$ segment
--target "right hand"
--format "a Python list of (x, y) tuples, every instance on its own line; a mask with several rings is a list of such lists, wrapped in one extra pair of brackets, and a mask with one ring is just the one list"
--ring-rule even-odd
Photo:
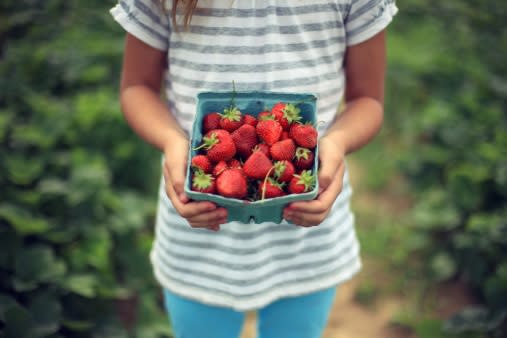
[(171, 140), (170, 144), (164, 148), (164, 154), (163, 173), (165, 181), (165, 190), (173, 205), (176, 210), (182, 217), (186, 219), (191, 226), (197, 228), (206, 228), (217, 232), (220, 228), (220, 224), (227, 223), (227, 212), (225, 208), (217, 207), (214, 203), (206, 201), (191, 201), (185, 193), (184, 189), (189, 142), (186, 138), (182, 136)]

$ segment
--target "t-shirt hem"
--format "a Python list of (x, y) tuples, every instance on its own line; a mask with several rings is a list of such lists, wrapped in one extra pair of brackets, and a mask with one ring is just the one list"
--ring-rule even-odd
[(372, 24), (366, 29), (360, 33), (351, 37), (347, 39), (346, 44), (348, 46), (352, 46), (358, 44), (367, 40), (371, 38), (389, 25), (398, 11), (397, 6), (393, 3), (385, 8), (384, 14), (380, 17)]
[(157, 267), (154, 261), (154, 253), (152, 252), (150, 256), (154, 272), (155, 278), (162, 288), (166, 288), (177, 295), (199, 302), (209, 305), (230, 308), (242, 312), (258, 310), (275, 301), (282, 298), (299, 296), (323, 290), (335, 286), (337, 286), (349, 280), (353, 277), (360, 271), (362, 266), (360, 258), (358, 256), (349, 267), (344, 272), (333, 275), (327, 278), (321, 279), (311, 282), (305, 283), (304, 286), (299, 285), (295, 286), (285, 286), (280, 289), (271, 290), (260, 296), (246, 300), (239, 301), (234, 299), (234, 297), (227, 297), (221, 296), (193, 287), (177, 282), (166, 277)]
[(168, 47), (152, 37), (147, 33), (140, 29), (129, 15), (120, 5), (117, 5), (111, 9), (110, 8), (110, 13), (116, 22), (126, 31), (145, 43), (154, 48), (162, 51), (166, 51)]

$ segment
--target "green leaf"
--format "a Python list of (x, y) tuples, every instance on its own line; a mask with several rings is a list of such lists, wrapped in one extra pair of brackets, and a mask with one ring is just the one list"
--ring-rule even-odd
[(59, 330), (62, 314), (62, 307), (58, 299), (48, 292), (46, 292), (32, 299), (28, 307), (28, 309), (31, 313), (34, 320), (34, 332), (39, 336), (46, 336), (55, 333)]
[(37, 338), (33, 332), (33, 319), (29, 311), (25, 308), (18, 304), (16, 304), (7, 308), (4, 314), (5, 320), (5, 333), (6, 337), (27, 338)]
[(12, 126), (12, 122), (14, 115), (13, 111), (9, 110), (0, 109), (0, 140), (4, 139), (6, 136), (7, 131), (9, 126)]
[(21, 240), (18, 235), (11, 230), (5, 229), (0, 229), (0, 248), (2, 248), (0, 251), (0, 268), (4, 269), (9, 271), (13, 269), (14, 258), (21, 245)]
[(435, 255), (431, 260), (431, 267), (434, 274), (437, 280), (447, 280), (455, 274), (457, 270), (457, 266), (455, 261), (452, 256), (445, 252), (440, 252)]
[(69, 276), (63, 281), (62, 286), (63, 287), (68, 290), (84, 297), (90, 298), (94, 297), (96, 293), (95, 289), (98, 283), (96, 275), (91, 275), (83, 274), (79, 275), (77, 274)]
[(15, 298), (14, 299), (11, 295), (5, 294), (0, 294), (0, 320), (1, 322), (5, 322), (5, 312), (10, 308), (14, 306), (17, 306), (18, 304)]
[(65, 319), (62, 323), (63, 326), (74, 331), (85, 331), (91, 329), (94, 325), (93, 321), (82, 320)]
[(23, 235), (39, 234), (48, 231), (52, 226), (44, 219), (37, 217), (33, 215), (26, 209), (13, 204), (5, 203), (0, 204), (0, 219), (4, 219), (11, 226), (20, 234)]
[(12, 180), (13, 183), (21, 185), (26, 185), (32, 182), (41, 176), (45, 165), (41, 158), (34, 157), (30, 157), (19, 154), (11, 155), (4, 160), (5, 164), (7, 177)]
[(66, 267), (63, 261), (56, 258), (51, 248), (47, 246), (39, 245), (40, 246), (27, 247), (18, 253), (15, 263), (15, 277), (21, 281), (35, 282), (42, 283), (56, 280), (62, 277), (66, 271)]
[(483, 306), (468, 306), (454, 315), (445, 322), (443, 328), (445, 332), (450, 333), (479, 332), (490, 332), (496, 329), (507, 317), (507, 311), (494, 314), (485, 307)]

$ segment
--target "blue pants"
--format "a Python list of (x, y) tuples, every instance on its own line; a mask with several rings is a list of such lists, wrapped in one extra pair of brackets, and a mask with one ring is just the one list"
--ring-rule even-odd
[[(302, 296), (285, 298), (272, 303), (261, 309), (257, 313), (257, 328), (258, 338), (319, 338), (326, 327), (329, 313), (335, 297), (336, 287)], [(175, 338), (239, 338), (245, 318), (245, 313), (227, 308), (207, 305), (181, 297), (165, 289), (164, 293), (165, 305), (168, 312)]]

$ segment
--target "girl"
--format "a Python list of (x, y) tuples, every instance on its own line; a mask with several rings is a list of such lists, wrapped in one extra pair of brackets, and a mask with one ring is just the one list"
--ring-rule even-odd
[[(176, 337), (205, 337), (230, 338), (239, 336), (246, 311), (258, 311), (258, 337), (320, 338), (325, 327), (337, 286), (360, 271), (359, 247), (355, 233), (353, 215), (349, 207), (351, 191), (345, 159), (346, 155), (363, 147), (379, 132), (383, 118), (385, 55), (385, 29), (397, 10), (393, 0), (279, 0), (195, 0), (158, 2), (154, 0), (121, 0), (111, 11), (115, 19), (127, 32), (121, 82), (121, 107), (127, 122), (140, 137), (161, 151), (164, 159), (155, 238), (151, 256), (155, 276), (164, 289), (166, 305)], [(227, 210), (211, 203), (191, 201), (184, 193), (184, 185), (189, 133), (194, 115), (196, 93), (203, 91), (229, 91), (233, 80), (238, 91), (256, 90), (261, 91), (312, 92), (318, 96), (320, 166), (318, 176), (320, 191), (316, 200), (292, 203), (285, 208), (283, 224), (242, 224), (227, 221)], [(345, 104), (342, 112), (337, 112), (343, 98)], [(162, 86), (166, 98), (162, 100), (160, 93)]]

